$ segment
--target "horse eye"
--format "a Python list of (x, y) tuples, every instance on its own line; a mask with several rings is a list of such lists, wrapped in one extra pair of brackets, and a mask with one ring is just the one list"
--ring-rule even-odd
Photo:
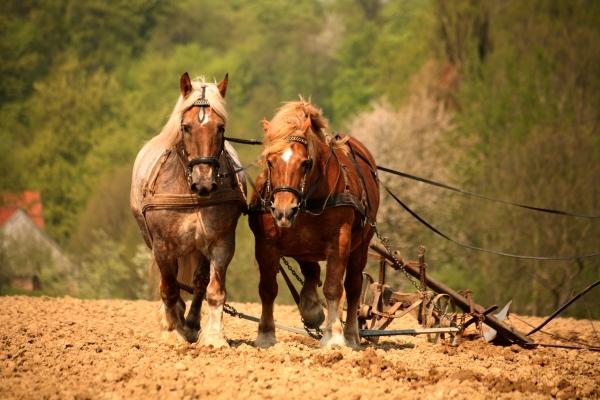
[(272, 165), (271, 161), (267, 159), (267, 161), (266, 162), (268, 167), (271, 168), (272, 166)]
[(219, 134), (223, 134), (225, 130), (225, 129), (224, 125), (219, 125), (218, 128), (218, 132)]
[(191, 129), (191, 125), (189, 124), (182, 124), (182, 129), (183, 127), (184, 132), (189, 133), (190, 133)]
[(306, 159), (308, 160), (304, 160), (301, 165), (302, 165), (302, 167), (305, 171), (309, 170), (312, 166), (312, 160), (310, 159)]

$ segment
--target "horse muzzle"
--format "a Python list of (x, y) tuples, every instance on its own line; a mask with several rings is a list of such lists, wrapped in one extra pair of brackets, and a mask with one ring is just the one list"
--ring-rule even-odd
[(204, 164), (200, 164), (193, 167), (191, 173), (191, 178), (190, 187), (192, 192), (200, 196), (207, 196), (211, 193), (216, 190), (218, 186), (216, 178), (217, 174), (217, 169), (215, 166)]
[(290, 207), (279, 208), (272, 205), (271, 208), (271, 213), (275, 221), (276, 225), (280, 228), (290, 228), (294, 224), (295, 220), (299, 213), (299, 207), (295, 205), (289, 206)]

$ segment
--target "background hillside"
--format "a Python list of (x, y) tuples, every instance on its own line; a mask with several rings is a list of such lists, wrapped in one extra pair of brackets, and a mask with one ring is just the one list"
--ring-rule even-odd
[[(162, 128), (178, 96), (178, 78), (183, 71), (220, 80), (229, 71), (228, 109), (231, 119), (227, 129), (229, 136), (261, 138), (260, 118), (270, 118), (281, 102), (304, 95), (323, 108), (333, 130), (349, 132), (367, 142), (380, 163), (498, 198), (597, 215), (600, 211), (600, 73), (600, 3), (596, 1), (463, 1), (303, 0), (294, 2), (234, 0), (135, 1), (11, 0), (0, 3), (0, 193), (33, 189), (42, 193), (46, 232), (68, 251), (74, 266), (69, 274), (45, 268), (43, 259), (32, 257), (45, 272), (44, 294), (133, 298), (151, 297), (146, 270), (148, 255), (127, 205), (131, 166), (138, 149)], [(464, 250), (435, 237), (385, 198), (379, 218), (383, 230), (408, 259), (415, 255), (417, 244), (426, 244), (431, 272), (457, 289), (471, 288), (478, 302), (499, 304), (514, 298), (513, 308), (522, 313), (544, 315), (600, 275), (600, 258), (569, 262), (518, 261)], [(474, 200), (412, 182), (383, 176), (411, 206), (446, 233), (476, 245), (535, 255), (566, 255), (599, 251), (600, 222), (531, 213)], [(237, 252), (228, 274), (229, 298), (239, 301), (257, 301), (257, 269), (253, 262), (253, 238), (244, 219), (239, 223)], [(8, 281), (24, 260), (0, 254), (0, 293), (10, 292)], [(572, 316), (600, 318), (599, 298), (592, 293), (570, 310)], [(237, 145), (241, 157), (247, 164), (257, 156), (258, 149)], [(290, 301), (281, 289), (280, 301)]]

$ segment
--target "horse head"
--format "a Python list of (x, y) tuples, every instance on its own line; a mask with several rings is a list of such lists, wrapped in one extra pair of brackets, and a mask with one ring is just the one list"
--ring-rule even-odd
[[(270, 201), (269, 205), (270, 211), (278, 227), (283, 228), (288, 228), (292, 226), (306, 200), (307, 190), (307, 185), (313, 165), (313, 158), (310, 153), (308, 137), (311, 133), (311, 117), (307, 117), (303, 124), (291, 134), (282, 139), (278, 146), (278, 150), (265, 155), (265, 160), (267, 171), (267, 195)], [(264, 120), (263, 125), (268, 137), (270, 125), (268, 121)]]
[(181, 124), (181, 139), (179, 145), (179, 152), (186, 169), (188, 181), (193, 192), (201, 196), (207, 196), (217, 188), (217, 178), (220, 166), (220, 157), (224, 149), (224, 136), (226, 117), (214, 103), (219, 103), (222, 110), (228, 82), (228, 74), (219, 84), (192, 82), (187, 72), (180, 77), (180, 93), (185, 102), (191, 95), (198, 98), (182, 113)]

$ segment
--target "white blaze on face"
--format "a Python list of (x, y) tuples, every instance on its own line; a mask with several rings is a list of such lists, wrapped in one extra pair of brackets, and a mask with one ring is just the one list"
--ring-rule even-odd
[(281, 156), (284, 162), (288, 163), (293, 153), (292, 149), (290, 148), (288, 148)]
[[(199, 111), (198, 117), (201, 125), (202, 127), (210, 122), (211, 111), (209, 107), (201, 107)], [(204, 118), (202, 119), (201, 120), (202, 116), (204, 112)]]

